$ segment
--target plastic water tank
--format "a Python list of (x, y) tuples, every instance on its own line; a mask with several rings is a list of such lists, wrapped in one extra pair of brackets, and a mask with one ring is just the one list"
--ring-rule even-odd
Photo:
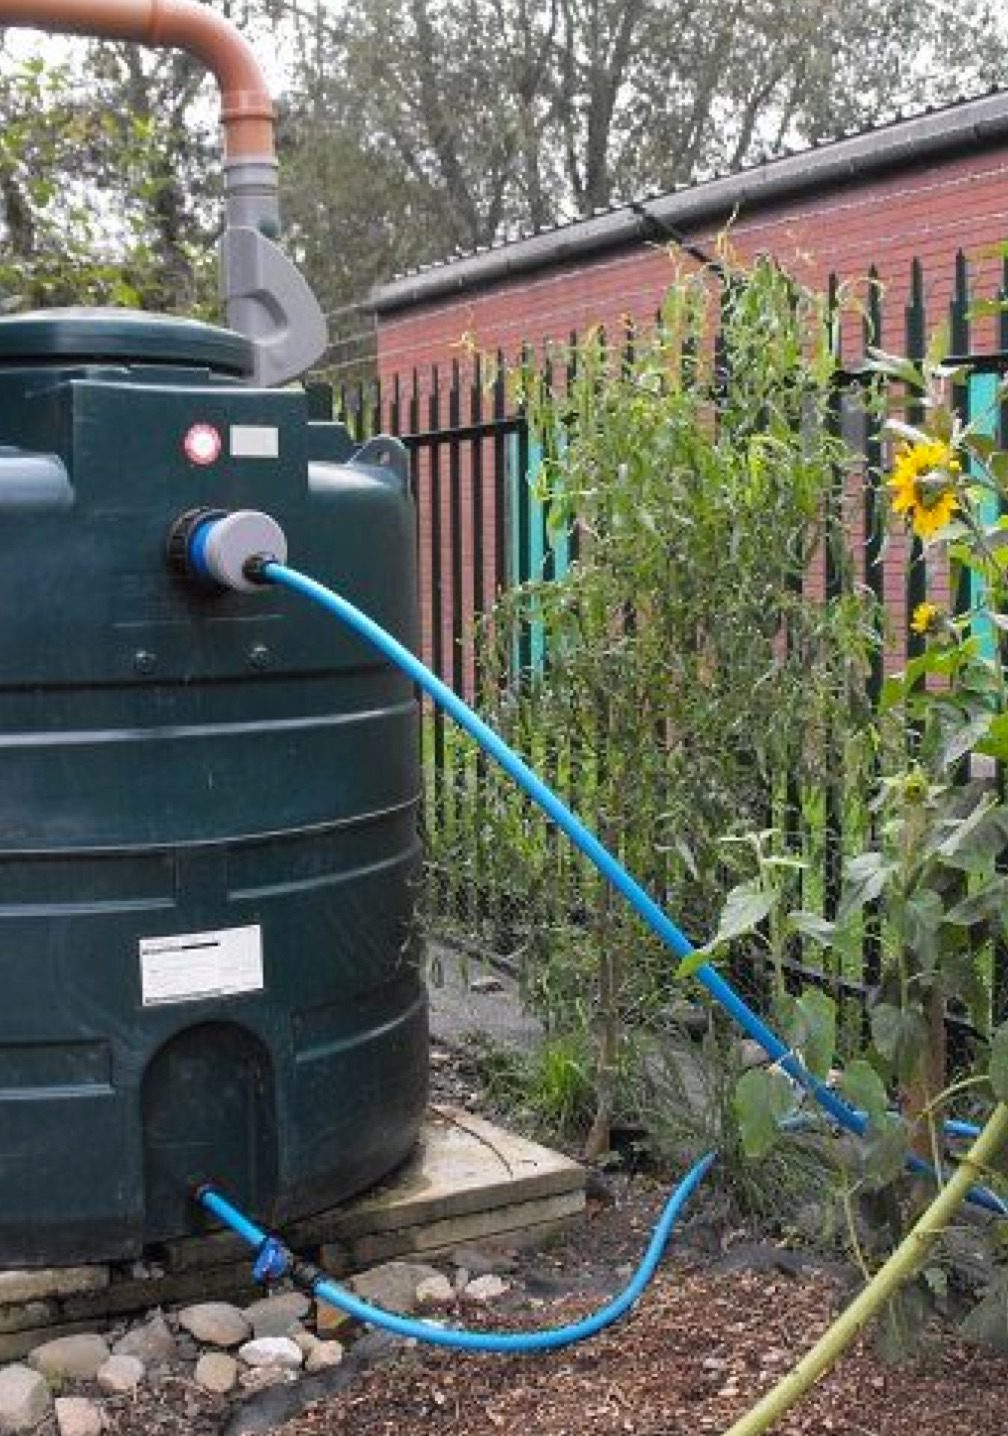
[(197, 591), (168, 571), (164, 545), (172, 521), (191, 507), (263, 508), (282, 522), (294, 563), (342, 591), (410, 645), (416, 642), (414, 515), (402, 446), (382, 439), (356, 452), (341, 425), (308, 422), (304, 393), (248, 388), (249, 351), (240, 335), (193, 322), (118, 311), (56, 311), (0, 319), (0, 1075), (0, 1266), (117, 1258), (200, 1228), (190, 1186), (211, 1178), (269, 1225), (336, 1203), (390, 1171), (412, 1146), (427, 1095), (427, 1011), (411, 914), (417, 865), (417, 711), (410, 685), (331, 621), (269, 588), (250, 596)]

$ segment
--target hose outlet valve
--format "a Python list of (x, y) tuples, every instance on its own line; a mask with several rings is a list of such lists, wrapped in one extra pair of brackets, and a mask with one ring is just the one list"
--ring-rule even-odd
[(167, 543), (168, 565), (176, 572), (203, 585), (244, 593), (256, 591), (265, 582), (261, 572), (267, 562), (286, 563), (288, 542), (279, 524), (270, 515), (254, 510), (225, 511), (218, 509), (202, 508), (188, 511), (172, 524)]
[(280, 1281), (289, 1273), (291, 1259), (286, 1247), (278, 1238), (268, 1235), (257, 1251), (252, 1274), (255, 1281), (261, 1284), (268, 1284)]

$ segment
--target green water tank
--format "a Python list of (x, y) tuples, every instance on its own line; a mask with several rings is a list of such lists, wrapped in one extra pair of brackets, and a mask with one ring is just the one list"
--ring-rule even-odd
[(164, 549), (172, 522), (193, 507), (265, 509), (283, 525), (295, 564), (348, 596), (411, 647), (417, 643), (414, 512), (402, 446), (384, 438), (356, 450), (341, 425), (308, 421), (304, 392), (249, 387), (250, 350), (241, 335), (190, 321), (117, 311), (55, 311), (0, 319), (0, 1109), (0, 1267), (122, 1258), (201, 1227), (190, 1187), (209, 1178), (269, 1225), (327, 1207), (372, 1183), (403, 1159), (415, 1139), (427, 1092), (427, 1010), (412, 912), (417, 870), (417, 711), (411, 685), (328, 617), (274, 588), (247, 595), (198, 590), (169, 570)]

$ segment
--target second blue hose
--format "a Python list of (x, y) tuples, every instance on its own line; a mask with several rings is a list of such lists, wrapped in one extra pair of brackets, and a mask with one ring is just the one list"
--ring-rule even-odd
[[(656, 1225), (642, 1259), (630, 1281), (616, 1297), (580, 1321), (530, 1332), (482, 1331), (441, 1326), (397, 1314), (375, 1306), (325, 1277), (317, 1278), (311, 1286), (315, 1296), (353, 1318), (377, 1326), (399, 1336), (450, 1349), (499, 1354), (524, 1354), (561, 1348), (594, 1336), (620, 1318), (636, 1303), (653, 1276), (679, 1216), (716, 1159), (711, 1152), (698, 1160), (672, 1192)], [(210, 1187), (199, 1195), (204, 1206), (252, 1246), (259, 1249), (269, 1236)]]

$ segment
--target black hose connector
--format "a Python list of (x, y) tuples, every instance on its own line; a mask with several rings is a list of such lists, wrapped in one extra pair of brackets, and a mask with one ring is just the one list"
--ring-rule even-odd
[(253, 592), (265, 585), (264, 566), (272, 559), (284, 564), (287, 556), (287, 542), (283, 530), (271, 515), (255, 510), (240, 510), (192, 509), (181, 515), (171, 527), (167, 542), (167, 559), (171, 568), (204, 589), (245, 593)]
[(227, 510), (202, 506), (190, 509), (181, 514), (171, 525), (166, 539), (165, 556), (169, 568), (176, 574), (199, 582), (206, 587), (218, 587), (213, 581), (194, 567), (191, 555), (191, 545), (196, 534), (204, 525), (227, 517)]
[(269, 563), (278, 561), (277, 555), (262, 553), (253, 555), (246, 560), (242, 569), (243, 575), (250, 583), (260, 586), (268, 585), (270, 580), (265, 570)]
[(321, 1281), (326, 1279), (326, 1274), (318, 1267), (305, 1259), (292, 1255), (288, 1272), (289, 1277), (294, 1285), (309, 1295), (314, 1295), (316, 1286)]

